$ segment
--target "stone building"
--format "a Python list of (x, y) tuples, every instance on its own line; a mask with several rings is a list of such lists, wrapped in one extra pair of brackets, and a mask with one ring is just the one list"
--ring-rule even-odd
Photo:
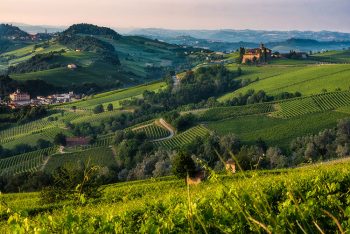
[(269, 61), (271, 59), (272, 51), (264, 46), (264, 44), (262, 44), (261, 43), (260, 48), (248, 49), (246, 49), (242, 59), (242, 63), (245, 64), (250, 62), (255, 63), (265, 63)]

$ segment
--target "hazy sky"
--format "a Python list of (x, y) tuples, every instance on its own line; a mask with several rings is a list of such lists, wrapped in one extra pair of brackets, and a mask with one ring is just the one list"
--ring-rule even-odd
[(0, 0), (0, 22), (16, 22), (45, 25), (67, 25), (84, 22), (116, 27), (153, 27), (187, 29), (248, 29), (270, 29), (289, 30), (293, 29), (308, 30), (329, 30), (350, 32), (350, 0)]

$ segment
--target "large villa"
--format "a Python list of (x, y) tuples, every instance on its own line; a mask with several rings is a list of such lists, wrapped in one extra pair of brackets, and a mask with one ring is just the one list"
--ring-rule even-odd
[(255, 62), (264, 63), (268, 62), (271, 59), (272, 51), (264, 46), (264, 44), (262, 44), (261, 43), (260, 48), (248, 49), (245, 50), (245, 54), (243, 55), (242, 62), (244, 64), (252, 62), (255, 63)]

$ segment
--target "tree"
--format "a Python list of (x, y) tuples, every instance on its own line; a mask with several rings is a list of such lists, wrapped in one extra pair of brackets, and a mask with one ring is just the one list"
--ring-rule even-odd
[(96, 114), (104, 112), (104, 108), (102, 104), (100, 104), (94, 107), (96, 108), (93, 109), (93, 113)]
[(185, 178), (188, 176), (186, 175), (192, 176), (194, 173), (196, 169), (195, 163), (189, 154), (188, 154), (184, 152), (179, 152), (175, 157), (173, 160), (172, 165), (173, 174), (179, 178)]
[(86, 199), (98, 198), (102, 195), (101, 190), (102, 181), (100, 174), (100, 168), (96, 166), (83, 164), (81, 165), (66, 165), (66, 166), (57, 168), (53, 173), (53, 185), (47, 187), (42, 190), (40, 194), (42, 201), (50, 203), (65, 200), (70, 200), (79, 201), (84, 204)]
[(109, 103), (107, 107), (108, 112), (109, 111), (113, 111), (114, 108), (112, 103)]
[(54, 144), (59, 145), (65, 146), (67, 142), (66, 141), (66, 136), (62, 133), (58, 133), (54, 138)]
[(37, 147), (41, 149), (47, 148), (52, 146), (52, 143), (49, 141), (42, 139), (38, 139), (37, 142)]

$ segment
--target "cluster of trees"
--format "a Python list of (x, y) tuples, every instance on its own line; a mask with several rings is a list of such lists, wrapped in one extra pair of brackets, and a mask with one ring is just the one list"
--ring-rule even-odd
[(116, 66), (120, 65), (120, 62), (117, 54), (113, 46), (110, 44), (94, 37), (88, 36), (81, 36), (74, 34), (62, 34), (57, 38), (58, 42), (70, 48), (75, 50), (78, 49), (84, 51), (86, 51), (98, 53), (102, 56), (102, 60)]
[(319, 160), (325, 160), (337, 157), (342, 157), (350, 155), (350, 119), (344, 119), (339, 121), (336, 128), (332, 129), (327, 129), (322, 131), (317, 134), (298, 138), (294, 140), (291, 144), (290, 149), (292, 153), (292, 160), (294, 164), (298, 164), (307, 162), (311, 162)]
[(15, 37), (17, 39), (22, 38), (20, 37), (29, 38), (29, 34), (23, 31), (19, 28), (15, 26), (8, 24), (0, 24), (0, 37)]
[(66, 30), (65, 29), (64, 34), (79, 34), (94, 35), (98, 35), (107, 37), (116, 40), (121, 38), (121, 35), (116, 32), (113, 30), (107, 27), (102, 27), (95, 25), (83, 23), (81, 24), (75, 24), (71, 26)]
[(196, 117), (192, 114), (191, 113), (183, 115), (180, 115), (180, 113), (176, 111), (172, 111), (164, 114), (164, 119), (173, 126), (179, 131), (181, 131), (185, 130), (189, 128), (195, 123), (196, 119)]
[(4, 99), (11, 93), (13, 93), (16, 89), (20, 89), (22, 91), (27, 92), (33, 97), (40, 95), (44, 95), (45, 96), (53, 93), (60, 92), (64, 91), (64, 89), (60, 87), (57, 87), (53, 85), (49, 84), (42, 80), (29, 80), (23, 81), (23, 82), (11, 79), (8, 75), (0, 75), (0, 98), (1, 96), (3, 100)]
[(8, 69), (8, 73), (10, 74), (15, 73), (22, 73), (33, 72), (51, 69), (67, 66), (65, 64), (57, 61), (63, 52), (64, 54), (64, 50), (60, 50), (62, 51), (55, 51), (43, 54), (38, 54), (25, 61), (18, 64), (14, 66), (10, 66)]
[(144, 113), (154, 113), (171, 110), (183, 105), (194, 103), (206, 102), (210, 98), (235, 89), (239, 88), (239, 83), (236, 79), (241, 73), (239, 70), (234, 72), (228, 70), (224, 65), (215, 65), (217, 66), (202, 67), (194, 71), (188, 71), (185, 76), (181, 80), (181, 84), (174, 88), (171, 76), (167, 78), (168, 85), (166, 89), (158, 92), (145, 91), (143, 94), (143, 99), (127, 100), (122, 104), (125, 105), (138, 106), (140, 111)]
[[(103, 106), (104, 105), (100, 104), (96, 106), (95, 106), (93, 110), (93, 113), (96, 114), (103, 113), (105, 111)], [(109, 103), (107, 106), (107, 111), (113, 111), (114, 107), (112, 103)]]
[(16, 123), (21, 124), (41, 118), (47, 115), (47, 108), (43, 106), (34, 107), (28, 106), (18, 109), (12, 109), (6, 106), (0, 106), (0, 119), (2, 123)]
[(240, 93), (239, 94), (238, 96), (233, 98), (226, 103), (226, 104), (234, 106), (244, 105), (258, 103), (267, 102), (277, 100), (281, 100), (293, 98), (297, 97), (301, 97), (301, 93), (299, 92), (292, 93), (286, 92), (282, 92), (274, 96), (269, 95), (268, 96), (264, 90), (260, 90), (256, 92), (255, 90), (251, 89), (244, 94)]

